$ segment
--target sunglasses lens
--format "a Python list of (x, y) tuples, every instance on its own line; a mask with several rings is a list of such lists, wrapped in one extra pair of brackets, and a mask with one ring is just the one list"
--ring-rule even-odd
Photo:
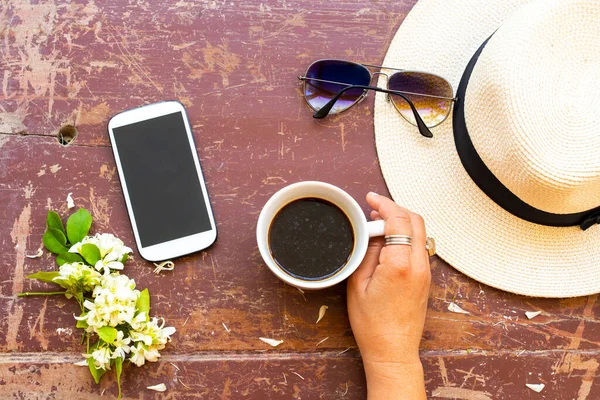
[[(335, 60), (323, 60), (313, 63), (306, 72), (306, 78), (304, 86), (304, 94), (307, 101), (313, 109), (319, 110), (326, 104), (340, 91), (349, 85), (369, 85), (370, 81), (370, 73), (364, 66), (350, 62)], [(366, 90), (360, 89), (349, 89), (342, 94), (340, 98), (336, 101), (329, 114), (338, 113), (347, 109), (363, 96)]]
[[(453, 91), (451, 85), (444, 79), (438, 76), (426, 73), (406, 71), (396, 73), (389, 78), (388, 87), (391, 90), (405, 92), (404, 95), (411, 100), (427, 127), (433, 127), (443, 122), (450, 112), (452, 101), (447, 99), (453, 98)], [(399, 113), (411, 124), (416, 125), (413, 113), (408, 103), (401, 97), (397, 95), (389, 95)], [(445, 97), (446, 99), (438, 97)]]

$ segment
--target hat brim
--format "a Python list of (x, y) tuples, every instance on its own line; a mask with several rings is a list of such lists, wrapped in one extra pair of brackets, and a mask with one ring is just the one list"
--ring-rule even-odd
[[(454, 142), (452, 116), (438, 127), (432, 128), (434, 137), (430, 139), (422, 137), (414, 126), (406, 122), (382, 94), (376, 94), (374, 120), (377, 151), (383, 175), (391, 195), (396, 202), (420, 214), (425, 218), (428, 235), (435, 238), (438, 255), (455, 268), (478, 281), (499, 289), (528, 296), (562, 298), (586, 295), (600, 292), (600, 227), (594, 226), (583, 232), (579, 227), (549, 227), (525, 221), (504, 210), (483, 193), (466, 172), (458, 156)], [(511, 15), (528, 0), (475, 0), (467, 2), (449, 2), (445, 0), (420, 0), (403, 21), (388, 50), (383, 65), (398, 68), (431, 72), (445, 77), (456, 89), (467, 64), (482, 43)], [(381, 75), (379, 85), (385, 85), (386, 76)]]

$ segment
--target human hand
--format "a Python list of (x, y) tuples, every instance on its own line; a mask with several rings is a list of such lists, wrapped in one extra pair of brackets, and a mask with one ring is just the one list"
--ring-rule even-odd
[(384, 238), (372, 239), (363, 262), (348, 280), (348, 309), (351, 326), (362, 356), (367, 380), (369, 399), (381, 398), (390, 399), (395, 395), (402, 399), (425, 398), (423, 371), (418, 352), (424, 325), (431, 277), (428, 254), (425, 247), (426, 235), (423, 219), (418, 215), (400, 207), (386, 197), (369, 193), (366, 200), (372, 208), (371, 219), (385, 219), (385, 235), (397, 234), (412, 236), (412, 245), (384, 245)]

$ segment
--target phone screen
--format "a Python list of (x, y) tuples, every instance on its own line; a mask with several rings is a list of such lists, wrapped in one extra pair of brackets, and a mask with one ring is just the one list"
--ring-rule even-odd
[(146, 247), (210, 230), (211, 226), (206, 205), (202, 191), (200, 179), (197, 172), (182, 113), (178, 112), (119, 127), (112, 129), (142, 247)]

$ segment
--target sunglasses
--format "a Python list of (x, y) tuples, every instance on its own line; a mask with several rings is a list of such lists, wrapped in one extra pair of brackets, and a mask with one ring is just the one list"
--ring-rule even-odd
[[(454, 96), (452, 87), (448, 81), (438, 75), (416, 71), (412, 71), (366, 64), (361, 64), (343, 60), (325, 59), (313, 62), (308, 68), (304, 76), (298, 76), (299, 80), (303, 81), (303, 89), (305, 100), (314, 111), (313, 117), (319, 119), (323, 118), (330, 114), (343, 112), (364, 99), (370, 90), (386, 93), (388, 99), (404, 119), (417, 127), (422, 135), (429, 138), (434, 137), (429, 129), (442, 123), (448, 116), (452, 107), (452, 103), (457, 100)], [(369, 85), (374, 75), (383, 75), (387, 77), (387, 89)], [(396, 71), (390, 75), (380, 72), (371, 72), (367, 67)]]

